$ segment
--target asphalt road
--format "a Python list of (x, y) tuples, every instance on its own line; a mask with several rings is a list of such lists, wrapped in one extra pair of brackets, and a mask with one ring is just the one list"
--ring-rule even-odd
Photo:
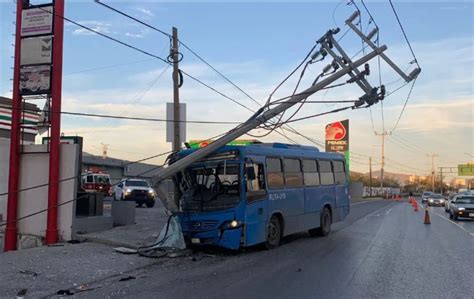
[(442, 208), (431, 208), (431, 225), (423, 225), (423, 209), (416, 213), (407, 202), (374, 201), (357, 203), (352, 206), (350, 215), (344, 222), (335, 224), (329, 237), (311, 238), (306, 233), (287, 238), (281, 247), (269, 251), (256, 247), (239, 253), (213, 252), (213, 256), (201, 255), (182, 259), (168, 266), (159, 263), (127, 273), (137, 279), (119, 282), (116, 278), (104, 279), (88, 285), (94, 289), (78, 296), (92, 297), (165, 298), (206, 298), (241, 297), (262, 298), (272, 297), (285, 298), (293, 297), (304, 298), (365, 298), (369, 297), (400, 298), (467, 298), (474, 294), (473, 272), (474, 266), (474, 220), (468, 220), (454, 223), (447, 219)]

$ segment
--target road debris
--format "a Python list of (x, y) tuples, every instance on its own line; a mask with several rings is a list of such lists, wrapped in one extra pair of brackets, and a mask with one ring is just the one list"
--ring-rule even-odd
[(35, 277), (39, 275), (39, 273), (34, 271), (26, 270), (19, 270), (18, 272), (22, 274), (30, 275)]
[(124, 281), (133, 280), (137, 278), (133, 276), (126, 276), (128, 277), (124, 277), (119, 280), (120, 282)]
[(23, 299), (26, 294), (28, 290), (24, 288), (22, 289), (17, 293), (16, 298), (17, 299)]

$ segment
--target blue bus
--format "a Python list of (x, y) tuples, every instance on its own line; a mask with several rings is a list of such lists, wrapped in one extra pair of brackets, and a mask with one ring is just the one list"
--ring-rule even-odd
[[(263, 243), (269, 249), (277, 247), (284, 236), (306, 231), (313, 235), (327, 236), (331, 230), (331, 224), (343, 220), (349, 213), (348, 179), (343, 155), (321, 152), (315, 147), (277, 143), (257, 143), (244, 146), (227, 145), (209, 156), (192, 164), (174, 177), (177, 188), (176, 194), (179, 205), (178, 219), (187, 244), (210, 244), (234, 250)], [(191, 153), (197, 149), (184, 149), (171, 158), (171, 163)]]

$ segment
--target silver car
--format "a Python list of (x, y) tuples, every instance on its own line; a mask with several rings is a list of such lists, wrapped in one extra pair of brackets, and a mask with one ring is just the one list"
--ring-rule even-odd
[(472, 190), (467, 190), (469, 191), (465, 191), (457, 193), (451, 194), (448, 199), (445, 203), (445, 212), (449, 213), (450, 211), (451, 204), (453, 200), (454, 200), (456, 196), (461, 195), (474, 195), (474, 191)]

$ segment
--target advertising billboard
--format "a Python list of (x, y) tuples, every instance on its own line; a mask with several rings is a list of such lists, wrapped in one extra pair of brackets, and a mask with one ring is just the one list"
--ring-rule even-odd
[(22, 11), (21, 35), (22, 37), (29, 36), (49, 34), (53, 33), (52, 32), (53, 20), (53, 6), (43, 6), (45, 7), (26, 9)]
[(325, 130), (325, 148), (326, 152), (339, 152), (343, 153), (349, 150), (349, 120), (342, 120), (344, 121), (339, 121), (326, 125)]
[(51, 64), (52, 60), (52, 36), (45, 36), (41, 37), (25, 38), (21, 41), (21, 59), (20, 65), (44, 64)]
[(20, 70), (20, 93), (23, 95), (27, 95), (44, 94), (50, 92), (51, 72), (51, 65), (38, 65), (36, 66), (22, 67)]

